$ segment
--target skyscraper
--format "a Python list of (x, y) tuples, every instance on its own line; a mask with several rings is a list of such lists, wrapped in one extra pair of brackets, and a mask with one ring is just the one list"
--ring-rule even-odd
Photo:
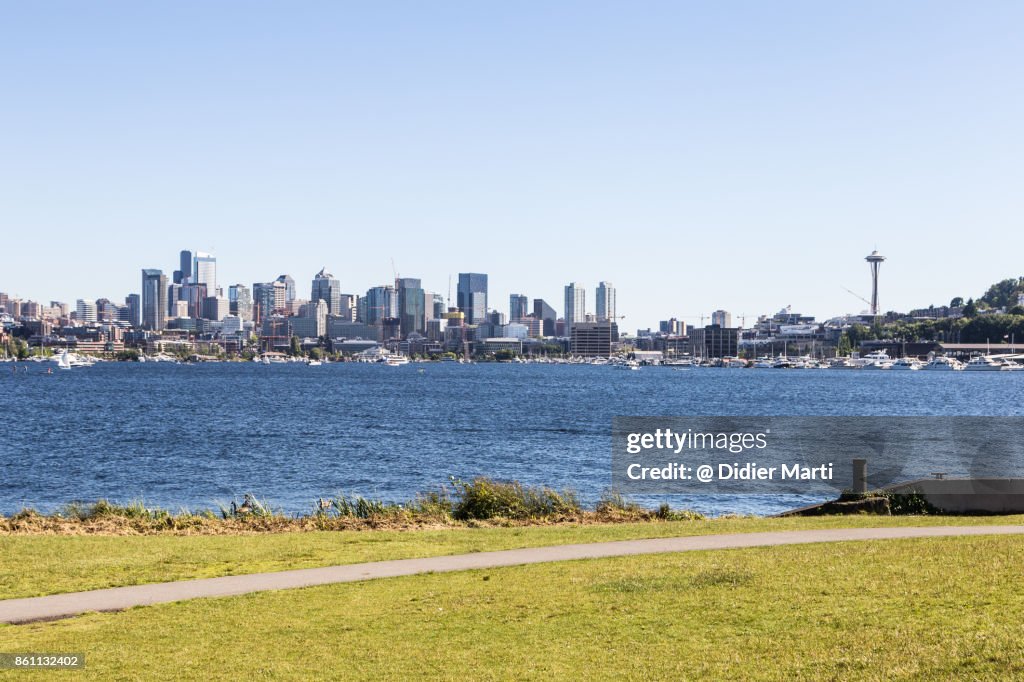
[(514, 322), (525, 318), (529, 313), (529, 300), (525, 295), (517, 294), (510, 294), (510, 301), (509, 320)]
[(216, 258), (210, 254), (200, 252), (196, 252), (193, 261), (192, 276), (188, 279), (191, 283), (205, 285), (206, 289), (207, 295), (212, 296), (218, 295), (216, 271)]
[(253, 298), (249, 287), (241, 284), (237, 284), (229, 286), (229, 308), (230, 314), (237, 316), (242, 321), (253, 321)]
[(254, 308), (254, 319), (255, 323), (261, 323), (273, 314), (284, 312), (287, 306), (286, 297), (286, 285), (282, 282), (278, 280), (272, 282), (260, 283), (254, 283), (252, 293)]
[(128, 310), (127, 315), (129, 324), (136, 328), (141, 327), (141, 298), (139, 294), (130, 294), (125, 298), (125, 303)]
[(616, 311), (616, 291), (610, 282), (600, 282), (596, 292), (596, 315), (598, 321), (607, 321), (616, 322), (617, 318)]
[(717, 325), (724, 328), (732, 328), (732, 318), (730, 313), (724, 310), (716, 310), (711, 315), (711, 325)]
[(148, 330), (162, 330), (165, 326), (168, 305), (167, 300), (167, 279), (160, 269), (142, 269), (142, 291), (141, 295), (142, 307), (142, 328)]
[(364, 322), (371, 325), (382, 325), (386, 319), (396, 318), (398, 305), (397, 300), (397, 293), (392, 286), (378, 286), (367, 290)]
[(342, 314), (341, 303), (341, 295), (340, 282), (327, 272), (325, 267), (314, 277), (310, 300), (312, 304), (319, 300), (323, 300), (327, 303), (328, 309), (328, 314), (337, 316)]
[(533, 316), (539, 320), (541, 324), (540, 334), (544, 336), (554, 336), (557, 317), (556, 311), (542, 299), (533, 299)]
[(192, 253), (188, 250), (182, 250), (180, 253), (180, 265), (179, 269), (173, 272), (173, 284), (184, 284), (192, 274)]
[(398, 297), (398, 315), (400, 322), (400, 333), (403, 339), (414, 333), (423, 333), (425, 329), (425, 293), (421, 286), (421, 280), (414, 278), (401, 278), (396, 280), (396, 285)]
[(585, 288), (572, 281), (570, 284), (565, 287), (565, 310), (564, 314), (565, 328), (565, 333), (567, 336), (571, 335), (572, 325), (586, 321)]
[(278, 277), (277, 281), (282, 283), (285, 287), (285, 301), (287, 305), (295, 301), (297, 294), (295, 280), (290, 275), (284, 274)]
[(486, 274), (474, 273), (460, 273), (458, 278), (457, 303), (459, 310), (466, 314), (466, 324), (479, 324), (485, 321), (487, 309), (487, 302), (488, 282)]

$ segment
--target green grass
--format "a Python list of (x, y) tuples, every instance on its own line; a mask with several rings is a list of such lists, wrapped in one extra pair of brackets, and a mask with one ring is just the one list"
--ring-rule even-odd
[[(154, 606), (47, 623), (0, 627), (0, 651), (84, 652), (88, 669), (61, 674), (63, 679), (505, 679), (589, 679), (898, 680), (1004, 680), (1024, 677), (1024, 591), (1019, 590), (1024, 556), (1024, 537), (985, 536), (806, 545), (591, 560), (381, 580)], [(13, 679), (32, 679), (53, 673), (8, 674)]]
[(135, 584), (392, 559), (421, 557), (536, 546), (684, 535), (846, 527), (1023, 523), (1024, 517), (863, 517), (746, 518), (611, 524), (531, 526), (504, 528), (455, 528), (429, 530), (273, 533), (256, 535), (190, 536), (88, 536), (0, 535), (0, 598), (12, 598)]

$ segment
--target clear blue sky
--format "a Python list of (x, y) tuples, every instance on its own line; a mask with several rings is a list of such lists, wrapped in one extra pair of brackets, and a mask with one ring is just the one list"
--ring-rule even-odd
[(0, 24), (0, 290), (38, 300), (122, 297), (139, 289), (140, 268), (174, 269), (180, 248), (210, 251), (219, 258), (219, 281), (251, 283), (290, 273), (308, 297), (308, 281), (325, 264), (353, 294), (392, 279), (392, 257), (401, 276), (422, 277), (425, 288), (446, 293), (449, 273), (488, 272), (492, 306), (507, 311), (509, 291), (547, 299), (562, 313), (562, 287), (572, 279), (587, 285), (589, 311), (599, 279), (614, 282), (627, 330), (719, 308), (750, 316), (787, 306), (819, 317), (864, 309), (841, 285), (869, 295), (867, 253), (876, 247), (890, 258), (882, 270), (882, 308), (903, 309), (978, 294), (993, 280), (1024, 274), (1023, 4), (1018, 2), (586, 2), (103, 2), (3, 2)]

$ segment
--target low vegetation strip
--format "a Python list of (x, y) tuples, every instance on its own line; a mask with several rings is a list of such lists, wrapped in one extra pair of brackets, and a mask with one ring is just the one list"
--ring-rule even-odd
[(690, 511), (675, 511), (665, 504), (654, 510), (645, 509), (616, 494), (608, 493), (590, 510), (583, 508), (574, 492), (480, 477), (468, 482), (452, 479), (450, 485), (438, 491), (422, 494), (403, 504), (344, 495), (316, 500), (310, 512), (303, 514), (287, 514), (274, 510), (273, 505), (247, 493), (241, 502), (220, 503), (218, 510), (172, 512), (164, 509), (149, 508), (141, 502), (117, 504), (104, 500), (90, 504), (72, 503), (54, 514), (42, 514), (28, 508), (8, 517), (0, 516), (0, 534), (240, 534), (321, 530), (357, 530), (391, 528), (436, 528), (453, 526), (605, 523), (701, 519), (703, 515)]

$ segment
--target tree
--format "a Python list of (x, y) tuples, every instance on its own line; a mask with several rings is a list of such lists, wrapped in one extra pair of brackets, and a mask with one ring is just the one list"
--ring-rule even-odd
[(837, 354), (840, 356), (849, 356), (852, 351), (852, 346), (849, 335), (845, 332), (842, 332), (839, 338), (837, 348)]
[(958, 308), (964, 306), (964, 299), (961, 297), (954, 297), (950, 302), (949, 307), (954, 308)]
[(973, 299), (969, 299), (963, 310), (963, 316), (967, 318), (972, 318), (977, 316), (978, 309), (977, 306)]
[(302, 353), (300, 340), (298, 336), (293, 335), (290, 340), (289, 351), (289, 355), (294, 357), (298, 356)]
[(310, 353), (310, 357), (315, 360), (322, 360), (324, 353), (322, 349), (318, 347), (311, 349)]

